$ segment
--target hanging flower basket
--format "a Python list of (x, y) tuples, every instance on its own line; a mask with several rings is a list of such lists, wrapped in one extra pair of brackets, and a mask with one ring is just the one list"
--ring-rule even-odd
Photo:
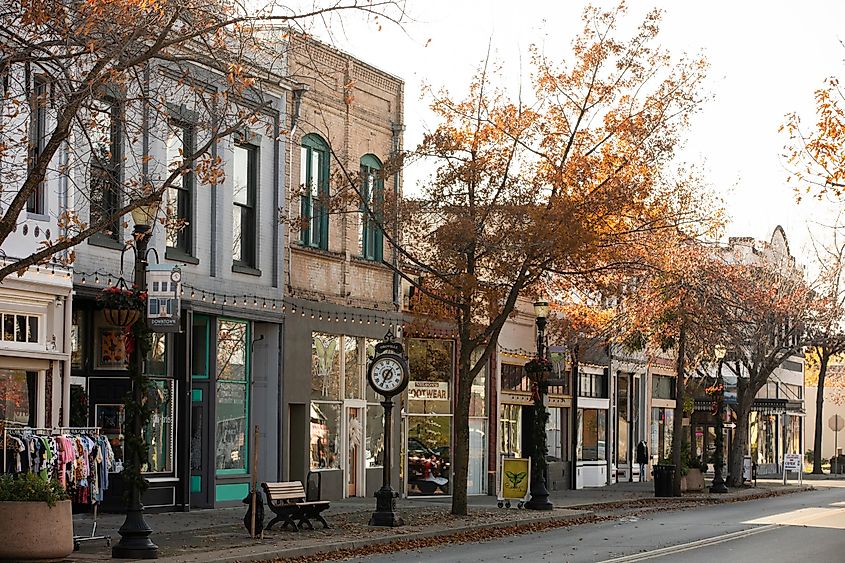
[(106, 322), (114, 326), (126, 327), (131, 326), (139, 320), (146, 307), (147, 293), (141, 291), (134, 287), (130, 289), (113, 286), (103, 290), (98, 297), (98, 302), (102, 306)]
[(524, 369), (529, 378), (534, 381), (541, 381), (545, 379), (549, 373), (551, 373), (553, 368), (551, 363), (548, 359), (539, 357), (537, 358), (533, 358), (524, 365)]

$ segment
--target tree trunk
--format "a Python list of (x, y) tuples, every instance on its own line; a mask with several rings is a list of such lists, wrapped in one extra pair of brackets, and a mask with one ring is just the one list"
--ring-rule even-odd
[(453, 420), (454, 438), (452, 461), (452, 515), (468, 515), (467, 488), (469, 449), (469, 408), (471, 396), (471, 381), (467, 383), (469, 369), (469, 365), (459, 365), (458, 378), (456, 385), (458, 391)]
[(678, 354), (676, 368), (677, 377), (675, 384), (675, 400), (676, 404), (674, 409), (672, 443), (672, 462), (675, 467), (675, 471), (673, 483), (673, 496), (681, 496), (681, 447), (683, 428), (684, 402), (685, 357), (686, 339), (686, 325), (682, 324), (680, 330), (678, 345)]
[(816, 402), (815, 425), (813, 449), (813, 474), (823, 474), (822, 465), (822, 451), (823, 429), (824, 418), (823, 415), (824, 391), (825, 378), (830, 356), (826, 348), (822, 347), (820, 354), (820, 363), (817, 390)]
[(736, 415), (736, 427), (729, 458), (730, 464), (730, 468), (729, 477), (726, 484), (730, 487), (736, 487), (741, 486), (743, 482), (742, 477), (743, 459), (748, 443), (748, 434), (750, 413), (754, 398), (754, 394), (749, 393), (747, 385), (745, 390), (739, 394)]

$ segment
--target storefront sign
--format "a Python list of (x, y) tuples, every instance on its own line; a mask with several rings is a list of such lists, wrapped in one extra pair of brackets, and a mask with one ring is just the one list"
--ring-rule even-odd
[(527, 499), (530, 485), (530, 461), (526, 458), (514, 458), (502, 457), (502, 470), (500, 499)]
[(409, 400), (442, 401), (449, 401), (449, 386), (448, 382), (414, 381), (410, 381), (408, 386), (409, 396)]

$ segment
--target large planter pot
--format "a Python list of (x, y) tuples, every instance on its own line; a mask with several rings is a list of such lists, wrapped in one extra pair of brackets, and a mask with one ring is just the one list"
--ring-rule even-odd
[(58, 501), (52, 508), (43, 502), (0, 502), (0, 561), (61, 561), (73, 552), (73, 532), (71, 500)]
[(704, 476), (701, 470), (690, 468), (685, 476), (682, 477), (681, 488), (683, 492), (690, 492), (703, 491), (705, 488)]

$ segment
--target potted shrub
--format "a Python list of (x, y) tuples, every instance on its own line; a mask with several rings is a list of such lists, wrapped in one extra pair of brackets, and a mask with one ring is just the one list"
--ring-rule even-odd
[(114, 326), (127, 327), (136, 323), (146, 309), (147, 292), (141, 291), (136, 287), (128, 288), (116, 285), (104, 289), (97, 298), (98, 302), (103, 308), (106, 322)]
[(46, 481), (33, 474), (23, 474), (19, 476), (0, 475), (0, 517), (3, 523), (0, 527), (0, 560), (12, 561), (43, 560), (62, 560), (73, 552), (73, 531), (71, 503), (62, 487), (55, 481)]

